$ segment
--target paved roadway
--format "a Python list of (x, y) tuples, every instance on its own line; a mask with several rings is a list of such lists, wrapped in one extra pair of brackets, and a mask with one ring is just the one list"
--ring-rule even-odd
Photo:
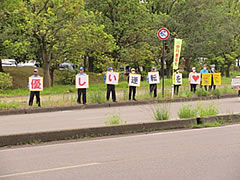
[[(45, 113), (32, 114), (18, 115), (4, 116), (0, 116), (0, 135), (16, 134), (23, 133), (36, 132), (69, 129), (83, 128), (90, 127), (105, 126), (104, 122), (110, 118), (114, 114), (120, 114), (123, 123), (126, 122), (129, 124), (132, 123), (137, 123), (148, 122), (153, 121), (153, 112), (152, 114), (153, 105), (149, 105), (127, 106), (107, 108), (94, 109), (78, 110), (57, 112)], [(215, 105), (219, 109), (220, 113), (235, 113), (240, 112), (240, 98), (231, 98), (227, 99), (224, 99), (207, 101), (183, 102), (167, 104), (163, 105), (168, 107), (170, 112), (170, 119), (176, 119), (179, 108), (184, 104), (190, 104), (194, 106), (199, 104), (204, 105)], [(159, 105), (162, 106), (162, 104)]]
[(127, 136), (116, 136), (111, 138), (82, 141), (64, 142), (57, 144), (52, 144), (22, 147), (14, 149), (0, 149), (0, 180), (240, 180), (240, 125), (235, 125), (213, 128), (186, 130)]

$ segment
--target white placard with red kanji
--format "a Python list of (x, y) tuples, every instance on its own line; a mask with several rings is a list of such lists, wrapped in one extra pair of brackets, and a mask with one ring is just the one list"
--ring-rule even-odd
[(159, 72), (148, 72), (148, 76), (149, 84), (156, 84), (160, 83), (160, 81)]
[(191, 73), (190, 76), (190, 84), (200, 84), (201, 76), (201, 74), (199, 73)]
[(89, 88), (89, 79), (88, 75), (76, 75), (75, 84), (77, 89), (88, 88)]
[(41, 77), (29, 77), (29, 90), (32, 91), (43, 91), (43, 78)]
[(117, 72), (107, 72), (106, 75), (106, 79), (105, 83), (108, 84), (114, 85), (118, 85), (119, 77), (119, 73)]
[(139, 87), (140, 85), (141, 79), (141, 75), (139, 74), (131, 74), (130, 72), (129, 77), (129, 86), (135, 86)]

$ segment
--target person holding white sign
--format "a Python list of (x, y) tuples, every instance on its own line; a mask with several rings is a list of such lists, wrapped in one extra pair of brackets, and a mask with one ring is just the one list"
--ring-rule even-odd
[(174, 80), (173, 78), (174, 86), (174, 94), (177, 95), (178, 95), (179, 91), (179, 88), (182, 84), (182, 75), (183, 74), (179, 73), (179, 69), (176, 69), (173, 75)]
[[(128, 76), (127, 80), (129, 84), (129, 101), (131, 100), (131, 96), (132, 96), (134, 101), (137, 101), (135, 97), (136, 93), (136, 86), (138, 86), (138, 82), (140, 82), (140, 76), (133, 76), (130, 74), (135, 74), (135, 68), (131, 68), (131, 71), (129, 75)], [(132, 85), (135, 84), (134, 86)]]
[(150, 86), (150, 94), (152, 97), (152, 92), (154, 92), (154, 98), (158, 97), (157, 96), (157, 83), (158, 83), (160, 82), (159, 77), (159, 73), (157, 72), (155, 67), (152, 67), (151, 70), (151, 72), (149, 72), (147, 78), (147, 82), (149, 82)]
[(36, 78), (40, 78), (40, 76), (38, 74), (38, 69), (34, 69), (34, 73), (31, 77), (30, 79), (29, 77), (29, 83), (28, 88), (30, 91), (29, 107), (30, 106), (34, 105), (33, 104), (34, 96), (36, 96), (36, 102), (38, 105), (38, 107), (41, 107), (40, 102), (40, 90), (37, 90), (41, 88), (41, 82), (38, 82), (41, 80), (37, 79), (33, 79)]
[(193, 66), (192, 71), (193, 72), (189, 73), (189, 80), (191, 92), (194, 92), (195, 94), (197, 85), (198, 84), (200, 83), (200, 76), (197, 72), (196, 74), (196, 68), (194, 67)]
[[(77, 102), (79, 104), (81, 104), (81, 97), (82, 95), (82, 100), (83, 104), (86, 104), (86, 89), (88, 86), (88, 79), (87, 75), (84, 71), (84, 68), (82, 67), (81, 66), (79, 70), (81, 71), (77, 74), (78, 79), (77, 77), (76, 79), (76, 83), (78, 91), (78, 95)], [(87, 77), (86, 78), (85, 80), (81, 80), (84, 78), (83, 77)], [(81, 78), (82, 76), (82, 79)]]
[(107, 96), (106, 94), (107, 101), (109, 101), (110, 95), (111, 91), (112, 93), (112, 98), (113, 102), (117, 102), (116, 99), (115, 84), (118, 84), (119, 77), (119, 73), (115, 73), (113, 72), (113, 68), (111, 67), (109, 67), (107, 72), (105, 73), (104, 77), (104, 81), (107, 85)]

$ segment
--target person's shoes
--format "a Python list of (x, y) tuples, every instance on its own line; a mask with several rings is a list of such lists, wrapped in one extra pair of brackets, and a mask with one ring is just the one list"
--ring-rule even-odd
[(86, 105), (86, 101), (85, 103), (82, 104), (85, 105)]
[(133, 99), (133, 101), (138, 101), (135, 99)]
[(131, 101), (131, 99), (128, 100)]
[(119, 101), (114, 100), (113, 102), (115, 102), (115, 103)]
[(79, 104), (81, 104), (81, 102), (76, 102)]

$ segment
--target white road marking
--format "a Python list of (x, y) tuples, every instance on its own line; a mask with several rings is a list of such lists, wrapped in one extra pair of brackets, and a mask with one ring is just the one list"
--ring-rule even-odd
[(100, 163), (88, 163), (90, 164), (85, 164), (79, 165), (69, 166), (56, 168), (48, 169), (38, 170), (25, 172), (10, 174), (4, 175), (0, 175), (0, 178), (4, 178), (17, 176), (28, 175), (40, 173), (49, 172), (64, 170), (69, 169), (84, 167), (92, 166), (102, 164)]
[[(142, 137), (153, 136), (171, 134), (184, 133), (188, 132), (201, 131), (206, 131), (214, 129), (222, 129), (235, 127), (239, 127), (240, 125), (240, 124), (233, 124), (235, 125), (230, 125), (217, 127), (213, 127), (196, 129), (176, 130), (165, 132), (160, 132), (156, 133), (154, 132), (150, 134), (142, 134), (125, 136), (108, 138), (104, 139), (92, 139), (85, 141), (84, 141), (64, 142), (55, 144), (45, 144), (41, 146), (30, 146), (30, 148), (43, 148), (61, 146), (75, 144), (83, 144), (99, 142), (110, 141), (122, 139), (140, 138)], [(16, 151), (19, 150), (23, 150), (27, 148), (29, 148), (29, 146), (24, 147), (11, 149), (6, 149), (0, 150), (0, 154), (2, 152)], [(108, 137), (107, 135), (106, 137)]]

